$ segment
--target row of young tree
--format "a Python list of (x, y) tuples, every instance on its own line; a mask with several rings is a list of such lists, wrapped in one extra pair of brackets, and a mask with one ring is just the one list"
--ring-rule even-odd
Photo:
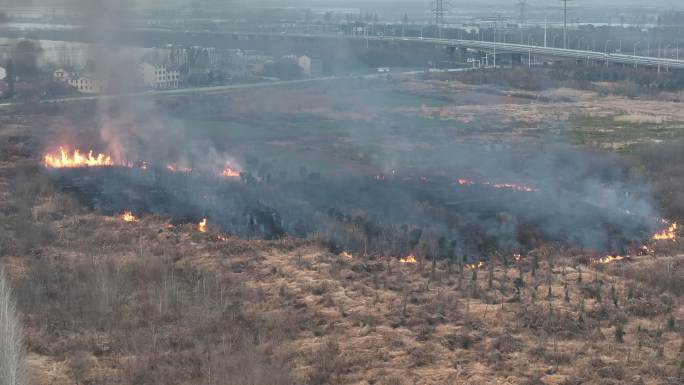
[(331, 249), (336, 252), (346, 251), (363, 255), (370, 255), (401, 258), (413, 255), (422, 261), (429, 261), (434, 264), (438, 261), (446, 261), (450, 271), (455, 266), (462, 267), (467, 264), (489, 259), (497, 255), (509, 255), (520, 251), (504, 247), (496, 237), (483, 234), (475, 226), (463, 233), (458, 233), (455, 229), (451, 231), (440, 231), (433, 227), (373, 221), (364, 215), (355, 215), (345, 214), (335, 209), (329, 209), (327, 214), (332, 220), (317, 234), (322, 238), (329, 241)]

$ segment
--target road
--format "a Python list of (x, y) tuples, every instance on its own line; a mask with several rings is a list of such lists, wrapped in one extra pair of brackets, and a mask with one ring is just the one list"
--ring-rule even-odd
[[(320, 77), (287, 81), (279, 81), (231, 85), (207, 87), (184, 88), (168, 90), (152, 90), (120, 94), (89, 95), (85, 96), (74, 96), (59, 98), (42, 99), (37, 102), (43, 104), (76, 102), (115, 99), (125, 97), (148, 96), (173, 96), (203, 94), (221, 93), (235, 90), (246, 89), (264, 88), (282, 86), (332, 81), (336, 81), (348, 79), (377, 79), (389, 76), (408, 76), (426, 73), (423, 71), (407, 71), (398, 73), (383, 73), (359, 75)], [(16, 101), (10, 102), (0, 103), (0, 108), (4, 108), (19, 105), (27, 104), (36, 102), (27, 102)], [(470, 69), (459, 69), (459, 71), (465, 71)]]

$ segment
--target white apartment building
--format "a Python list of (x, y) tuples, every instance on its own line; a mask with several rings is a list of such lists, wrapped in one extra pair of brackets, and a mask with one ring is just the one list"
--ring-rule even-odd
[(170, 70), (163, 66), (151, 64), (151, 63), (144, 62), (140, 64), (139, 69), (140, 76), (145, 86), (155, 89), (167, 89), (178, 88), (180, 83), (180, 72), (178, 71)]
[(55, 81), (61, 81), (65, 82), (71, 77), (71, 73), (65, 70), (60, 68), (61, 69), (57, 69), (53, 74), (53, 77)]
[(108, 81), (95, 78), (88, 75), (71, 78), (66, 82), (76, 88), (80, 93), (91, 94), (98, 94), (106, 92), (108, 85)]
[(302, 71), (303, 76), (308, 77), (312, 76), (311, 75), (311, 70), (312, 62), (310, 57), (306, 56), (300, 56), (297, 60), (297, 62)]
[(99, 94), (107, 91), (109, 84), (107, 80), (100, 79), (90, 75), (81, 75), (67, 71), (63, 69), (58, 69), (53, 74), (53, 79), (56, 81), (68, 84), (76, 89), (79, 93), (94, 94)]

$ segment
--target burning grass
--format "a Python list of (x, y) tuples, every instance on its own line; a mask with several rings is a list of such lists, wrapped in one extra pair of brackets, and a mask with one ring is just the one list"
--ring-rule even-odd
[(124, 211), (120, 216), (120, 217), (123, 221), (131, 223), (132, 222), (137, 222), (138, 220), (138, 218), (130, 211)]
[(203, 218), (199, 223), (197, 226), (197, 230), (201, 233), (205, 233), (207, 232), (207, 228), (208, 220), (205, 218)]
[(232, 166), (226, 166), (222, 172), (221, 173), (222, 177), (233, 178), (239, 178), (241, 175), (240, 171), (231, 167)]
[(413, 255), (409, 255), (409, 256), (400, 259), (399, 262), (406, 265), (417, 264), (418, 262), (417, 258)]
[(43, 163), (45, 167), (54, 168), (70, 168), (93, 167), (103, 167), (114, 166), (115, 164), (110, 155), (100, 154), (95, 155), (93, 150), (91, 150), (86, 153), (81, 152), (81, 150), (75, 148), (72, 153), (63, 147), (60, 147), (58, 154), (46, 154), (43, 158)]
[(675, 241), (677, 240), (677, 234), (678, 228), (677, 221), (673, 223), (668, 225), (666, 229), (664, 229), (658, 233), (654, 234), (652, 238), (656, 241), (660, 241), (664, 240)]

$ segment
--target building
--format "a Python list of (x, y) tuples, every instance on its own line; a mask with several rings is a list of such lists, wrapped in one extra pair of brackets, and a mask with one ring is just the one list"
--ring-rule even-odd
[(500, 30), (511, 29), (517, 26), (511, 22), (510, 18), (496, 15), (498, 16), (494, 16), (483, 18), (477, 21), (477, 25), (479, 30)]
[(97, 94), (106, 92), (109, 88), (109, 84), (107, 80), (100, 79), (92, 75), (88, 74), (79, 75), (79, 74), (70, 72), (63, 69), (58, 69), (53, 74), (53, 79), (54, 81), (68, 84), (81, 93), (92, 94)]
[(220, 66), (231, 78), (241, 78), (253, 76), (263, 72), (265, 64), (273, 59), (272, 57), (264, 55), (256, 51), (230, 50), (225, 50), (221, 59)]
[(71, 85), (77, 89), (80, 93), (93, 94), (98, 94), (106, 92), (108, 87), (108, 83), (106, 80), (98, 79), (90, 75), (84, 75), (72, 78), (71, 78), (66, 82)]
[(155, 89), (169, 89), (178, 88), (180, 83), (180, 73), (179, 71), (167, 69), (165, 66), (152, 64), (147, 62), (142, 62), (139, 67), (139, 73), (143, 83), (147, 87)]
[(53, 78), (55, 81), (66, 82), (67, 82), (70, 77), (71, 77), (71, 73), (65, 70), (60, 68), (53, 72)]
[(282, 60), (296, 64), (300, 68), (302, 76), (307, 77), (311, 76), (311, 70), (312, 62), (310, 57), (306, 56), (288, 55), (283, 56)]
[(306, 77), (310, 77), (311, 75), (311, 66), (312, 62), (310, 57), (306, 56), (302, 56), (297, 59), (297, 62), (299, 66), (302, 70), (302, 75)]

